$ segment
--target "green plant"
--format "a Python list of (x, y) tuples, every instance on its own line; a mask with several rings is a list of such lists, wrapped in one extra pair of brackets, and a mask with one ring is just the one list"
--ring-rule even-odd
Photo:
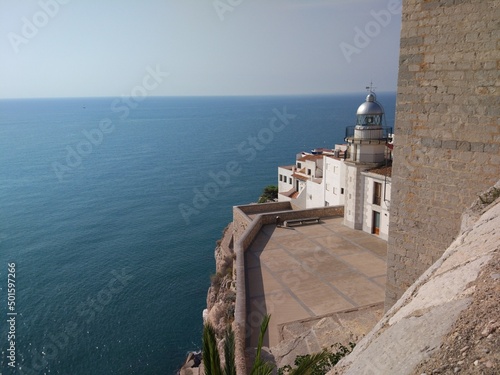
[(272, 201), (278, 198), (278, 187), (273, 185), (268, 185), (268, 186), (264, 188), (263, 192), (259, 199), (258, 203), (265, 203), (268, 201)]
[[(354, 343), (350, 342), (347, 347), (339, 343), (330, 346), (331, 352), (324, 348), (322, 352), (315, 354), (311, 354), (299, 356), (294, 360), (295, 369), (288, 365), (283, 367), (278, 370), (278, 375), (296, 375), (300, 374), (317, 375), (323, 375), (329, 371), (337, 363), (344, 357), (351, 352), (355, 345)], [(302, 373), (304, 366), (307, 371)]]
[(216, 339), (215, 331), (212, 325), (208, 324), (205, 324), (203, 332), (203, 356), (202, 358), (205, 370), (205, 375), (220, 375), (221, 371), (220, 358), (217, 346)]
[[(209, 323), (205, 323), (203, 333), (203, 363), (205, 370), (205, 375), (236, 375), (235, 360), (235, 344), (234, 333), (229, 325), (225, 334), (224, 353), (226, 358), (224, 369), (221, 368), (219, 352), (217, 347), (215, 330)], [(275, 367), (272, 363), (266, 362), (261, 358), (264, 337), (269, 325), (270, 315), (265, 315), (261, 324), (256, 355), (250, 374), (251, 375), (271, 375)], [(298, 367), (287, 372), (290, 375), (310, 375), (314, 374), (313, 370), (319, 363), (325, 359), (328, 353), (325, 351), (314, 355), (310, 355), (305, 358), (300, 360)], [(283, 372), (278, 373), (283, 374)]]
[(261, 324), (256, 355), (252, 368), (250, 375), (271, 375), (274, 369), (274, 365), (263, 361), (261, 357), (261, 353), (263, 344), (264, 337), (268, 327), (270, 319), (270, 315), (266, 314), (263, 319)]

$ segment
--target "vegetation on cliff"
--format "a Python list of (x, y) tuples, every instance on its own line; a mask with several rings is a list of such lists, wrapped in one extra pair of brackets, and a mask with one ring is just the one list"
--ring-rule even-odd
[(264, 188), (263, 192), (258, 201), (258, 203), (262, 203), (271, 202), (275, 201), (278, 197), (278, 187), (273, 185), (268, 185), (268, 186)]
[[(215, 330), (209, 322), (204, 325), (203, 340), (203, 363), (205, 371), (205, 375), (236, 375), (235, 357), (234, 333), (229, 325), (224, 338), (224, 366), (221, 365), (220, 355), (218, 349)], [(293, 369), (287, 369), (287, 375), (313, 375), (318, 373), (315, 370), (324, 368), (324, 364), (328, 364), (331, 353), (325, 351), (312, 355), (304, 356), (300, 359), (297, 367)], [(275, 365), (269, 362), (264, 361), (261, 356), (264, 338), (269, 325), (270, 315), (265, 315), (261, 324), (255, 358), (249, 375), (271, 375), (275, 369)], [(348, 351), (350, 351), (344, 347)]]
[[(305, 363), (310, 364), (311, 358), (317, 358), (321, 354), (320, 360), (314, 361), (314, 365), (309, 367), (308, 375), (324, 375), (331, 369), (344, 357), (350, 353), (355, 346), (355, 343), (349, 342), (349, 348), (339, 343), (331, 346), (331, 352), (325, 349), (319, 354), (312, 354), (297, 356), (294, 363), (299, 369)], [(278, 369), (278, 375), (289, 375), (294, 374), (295, 369), (288, 365)]]

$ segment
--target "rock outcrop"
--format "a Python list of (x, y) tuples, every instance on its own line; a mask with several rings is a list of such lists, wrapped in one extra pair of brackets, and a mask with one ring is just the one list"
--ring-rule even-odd
[(211, 285), (207, 294), (207, 309), (203, 312), (204, 322), (212, 325), (215, 330), (219, 348), (219, 352), (223, 355), (223, 340), (227, 327), (230, 326), (234, 319), (235, 302), (236, 298), (234, 279), (234, 270), (233, 263), (235, 258), (232, 245), (233, 233), (233, 225), (231, 222), (224, 230), (222, 238), (218, 242), (215, 250), (216, 272), (211, 278)]
[(500, 370), (500, 312), (498, 308), (500, 285), (499, 253), (500, 235), (500, 180), (495, 186), (481, 196), (470, 210), (464, 214), (462, 232), (437, 262), (433, 265), (410, 287), (367, 336), (360, 341), (352, 353), (342, 360), (329, 374), (333, 375), (364, 374), (452, 374), (456, 373), (477, 374), (497, 374)]

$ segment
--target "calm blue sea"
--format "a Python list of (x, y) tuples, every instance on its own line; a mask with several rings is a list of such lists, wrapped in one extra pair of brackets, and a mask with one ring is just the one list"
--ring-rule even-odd
[[(133, 108), (117, 99), (107, 98), (0, 100), (0, 374), (62, 374), (66, 375), (149, 374), (172, 374), (183, 361), (188, 351), (200, 348), (202, 320), (210, 274), (214, 272), (214, 246), (232, 215), (232, 206), (256, 201), (264, 186), (277, 183), (277, 165), (293, 164), (296, 153), (318, 147), (330, 147), (343, 141), (345, 127), (355, 124), (355, 110), (364, 100), (366, 93), (356, 95), (267, 97), (147, 98)], [(15, 263), (15, 315), (8, 315), (7, 279), (8, 263)], [(14, 316), (16, 369), (9, 368), (8, 320)], [(377, 98), (386, 108), (387, 126), (393, 126), (395, 94), (381, 94)], [(289, 114), (283, 123), (275, 112)]]

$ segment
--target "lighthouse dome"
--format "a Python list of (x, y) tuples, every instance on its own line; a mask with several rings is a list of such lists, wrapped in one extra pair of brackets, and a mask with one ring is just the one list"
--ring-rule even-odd
[(370, 92), (367, 96), (365, 102), (359, 106), (358, 110), (357, 111), (357, 115), (367, 116), (382, 115), (384, 114), (384, 111), (381, 105), (377, 102), (376, 101), (376, 97), (374, 93)]

